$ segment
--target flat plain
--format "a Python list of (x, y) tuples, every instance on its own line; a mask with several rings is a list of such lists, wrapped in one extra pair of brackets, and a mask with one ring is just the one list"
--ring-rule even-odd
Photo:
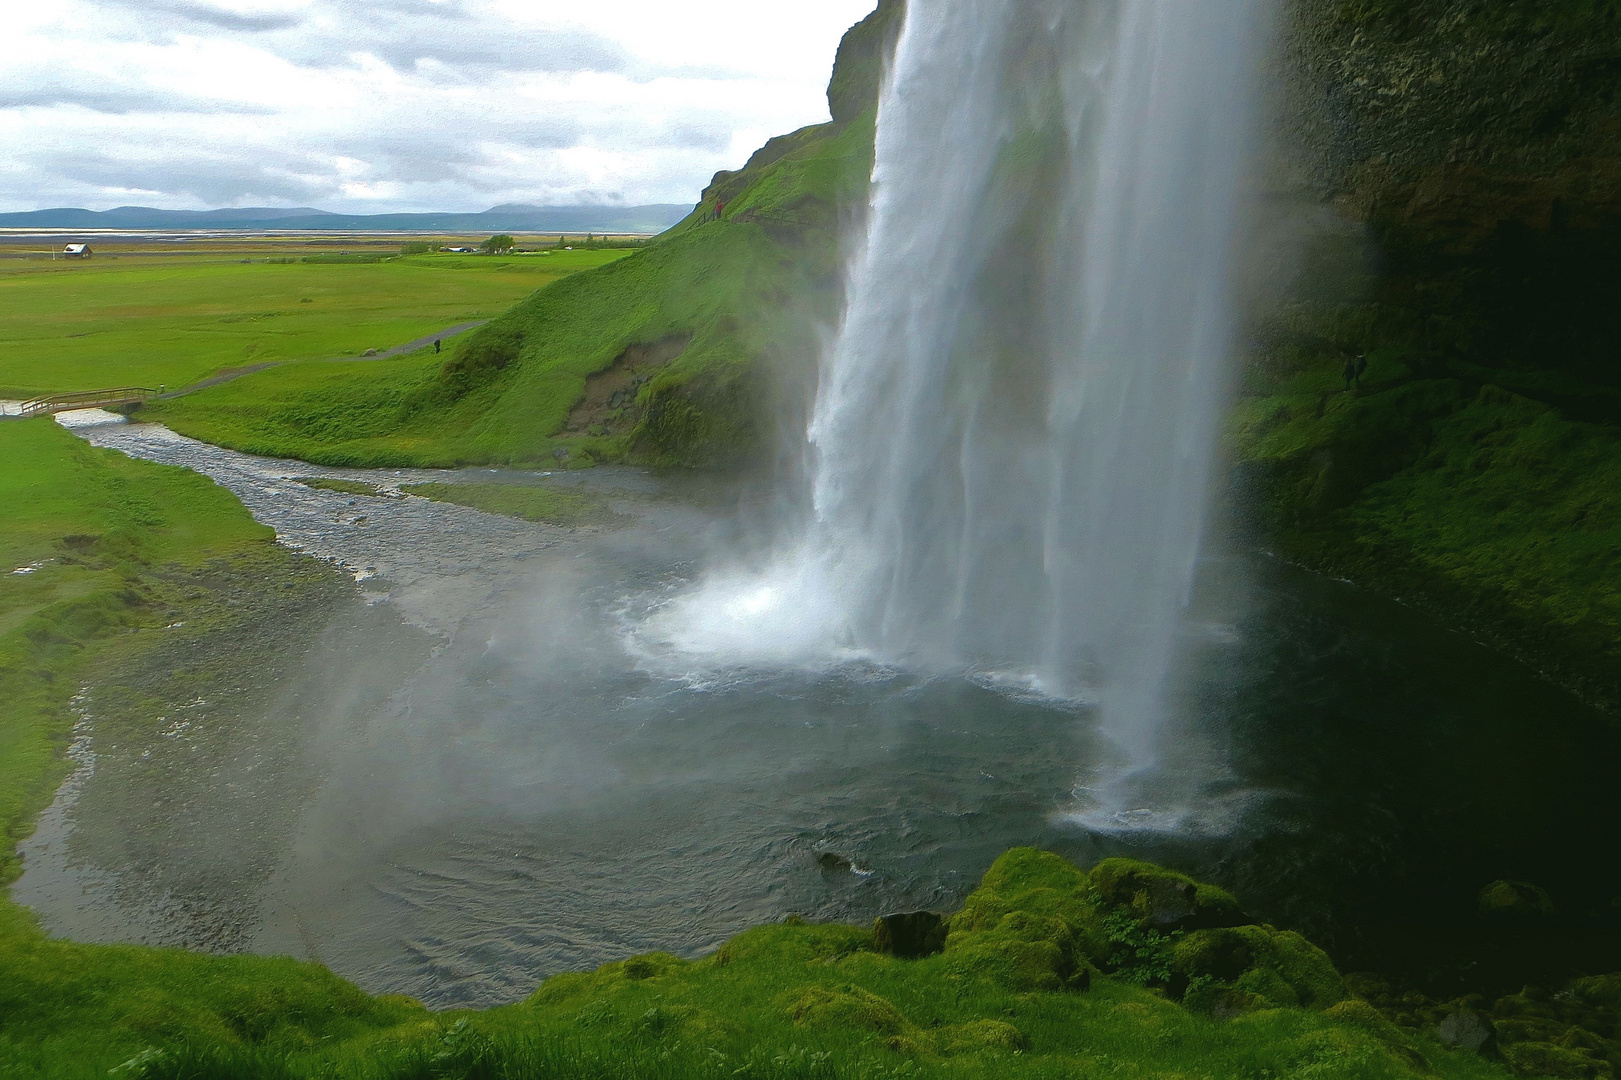
[(609, 263), (628, 253), (624, 248), (562, 250), (501, 256), (433, 254), (391, 257), (398, 247), (345, 257), (343, 253), (259, 246), (200, 244), (170, 252), (117, 252), (73, 262), (35, 258), (0, 260), (0, 397), (16, 398), (117, 386), (182, 387), (230, 369), (283, 361), (355, 358), (372, 349), (384, 351), (457, 324), (493, 317), (536, 289), (572, 273)]

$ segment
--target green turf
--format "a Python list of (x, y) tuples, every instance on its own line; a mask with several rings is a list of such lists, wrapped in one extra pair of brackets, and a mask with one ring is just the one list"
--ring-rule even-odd
[(122, 256), (78, 263), (27, 261), (0, 263), (0, 396), (15, 397), (125, 385), (182, 387), (226, 369), (275, 361), (357, 356), (369, 349), (385, 350), (459, 323), (492, 317), (547, 282), (624, 257), (625, 250), (605, 249), (494, 257), (432, 254), (353, 264), (258, 258), (247, 261), (226, 255)]
[(400, 486), (403, 492), (431, 499), (470, 507), (491, 513), (562, 526), (610, 523), (617, 517), (598, 499), (583, 494), (530, 485), (456, 482), (408, 484)]

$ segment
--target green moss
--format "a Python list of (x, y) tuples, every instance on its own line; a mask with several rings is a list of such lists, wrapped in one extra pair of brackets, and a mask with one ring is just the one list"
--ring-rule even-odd
[(1030, 1048), (1029, 1040), (1019, 1028), (1008, 1022), (996, 1020), (977, 1020), (944, 1028), (936, 1033), (931, 1041), (936, 1053), (947, 1056), (995, 1051), (1024, 1051)]
[(1520, 1042), (1503, 1047), (1502, 1054), (1507, 1063), (1522, 1076), (1569, 1078), (1573, 1080), (1587, 1080), (1611, 1075), (1610, 1064), (1602, 1055), (1593, 1053), (1584, 1048), (1567, 1046), (1546, 1042)]
[(1137, 860), (1115, 858), (1102, 861), (1089, 874), (1090, 885), (1105, 904), (1129, 908), (1143, 924), (1186, 929), (1197, 926), (1211, 926), (1247, 922), (1239, 904), (1231, 894), (1215, 886), (1197, 882), (1188, 876)]
[(906, 1020), (891, 1002), (857, 986), (845, 985), (838, 987), (814, 986), (799, 992), (790, 993), (784, 1005), (784, 1014), (798, 1027), (814, 1030), (849, 1029), (886, 1035), (898, 1035), (908, 1027)]
[(1198, 981), (1211, 988), (1233, 987), (1250, 996), (1257, 1007), (1299, 1007), (1320, 1010), (1341, 1002), (1348, 996), (1342, 979), (1326, 954), (1298, 934), (1265, 926), (1254, 925), (1190, 931), (1175, 944), (1171, 968), (1185, 986)]
[(1491, 883), (1481, 889), (1478, 899), (1478, 912), (1484, 918), (1496, 921), (1527, 922), (1549, 918), (1555, 914), (1555, 903), (1546, 891), (1530, 883), (1518, 881), (1500, 880)]

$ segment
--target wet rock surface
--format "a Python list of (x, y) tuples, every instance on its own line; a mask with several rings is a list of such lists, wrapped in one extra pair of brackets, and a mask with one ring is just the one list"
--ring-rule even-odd
[(1491, 1021), (1471, 1010), (1459, 1010), (1441, 1021), (1437, 1028), (1437, 1038), (1445, 1045), (1483, 1056), (1495, 1056), (1497, 1049), (1497, 1032)]
[(944, 949), (948, 929), (945, 918), (936, 912), (918, 911), (883, 915), (876, 920), (874, 926), (874, 946), (877, 951), (905, 959), (916, 959), (932, 955)]

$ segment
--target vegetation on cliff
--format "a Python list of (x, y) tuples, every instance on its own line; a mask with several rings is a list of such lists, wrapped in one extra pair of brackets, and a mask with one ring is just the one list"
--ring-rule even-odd
[[(1621, 439), (1621, 266), (1612, 255), (1621, 242), (1621, 9), (1605, 0), (1540, 3), (1423, 0), (1413, 3), (1296, 1), (1288, 27), (1287, 117), (1278, 172), (1299, 199), (1334, 205), (1342, 225), (1320, 234), (1305, 253), (1300, 282), (1289, 302), (1266, 316), (1258, 329), (1235, 420), (1236, 451), (1262, 542), (1293, 559), (1427, 606), (1516, 652), (1597, 702), (1621, 703)], [(1367, 357), (1367, 373), (1352, 387), (1342, 372), (1358, 355)]]

